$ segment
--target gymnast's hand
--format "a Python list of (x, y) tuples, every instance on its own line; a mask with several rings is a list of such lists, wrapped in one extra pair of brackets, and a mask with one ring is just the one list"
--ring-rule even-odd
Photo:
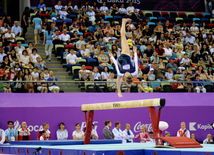
[(133, 49), (134, 53), (138, 53), (137, 52), (136, 46), (133, 46)]
[(112, 52), (110, 51), (108, 51), (109, 57), (113, 56)]

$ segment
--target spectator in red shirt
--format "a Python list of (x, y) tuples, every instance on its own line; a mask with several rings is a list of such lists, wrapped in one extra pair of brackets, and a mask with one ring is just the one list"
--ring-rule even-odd
[(157, 49), (156, 47), (156, 52), (158, 53), (158, 57), (160, 57), (164, 58), (165, 56), (165, 50), (163, 49), (163, 45), (161, 43)]
[(21, 141), (27, 140), (31, 140), (31, 133), (29, 129), (28, 130), (26, 122), (22, 122), (22, 128), (18, 130), (18, 140)]
[[(45, 132), (46, 130), (46, 137), (44, 139), (50, 140), (51, 138), (51, 133), (49, 129), (49, 124), (48, 123), (44, 123), (43, 126)], [(37, 138), (37, 140), (40, 140), (40, 138), (42, 135), (39, 131)]]
[(0, 80), (2, 78), (5, 73), (5, 71), (4, 66), (0, 66)]

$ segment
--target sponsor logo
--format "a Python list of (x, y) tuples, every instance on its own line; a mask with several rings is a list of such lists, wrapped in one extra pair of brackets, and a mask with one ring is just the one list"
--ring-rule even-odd
[(146, 127), (148, 132), (152, 131), (152, 127), (151, 123), (149, 124), (142, 124), (140, 121), (136, 123), (134, 127), (134, 132), (141, 132), (141, 127), (144, 126)]
[(127, 64), (123, 66), (123, 69), (126, 70), (130, 70), (130, 66), (131, 65)]
[[(28, 129), (32, 132), (33, 131), (37, 132), (43, 130), (43, 126), (42, 125), (38, 125), (32, 126), (34, 125), (28, 125)], [(21, 125), (17, 119), (14, 123), (14, 129), (18, 130), (21, 129)]]
[(113, 103), (113, 107), (116, 108), (120, 107), (122, 105), (119, 103)]
[(204, 130), (205, 131), (209, 129), (212, 129), (212, 127), (209, 123), (205, 125), (201, 124), (197, 124), (197, 122), (189, 122), (189, 130), (191, 131)]
[[(84, 128), (86, 128), (86, 122), (82, 122), (80, 130), (84, 131)], [(93, 122), (94, 126), (94, 130), (97, 130), (98, 124), (97, 126), (98, 122), (99, 121), (95, 121)]]

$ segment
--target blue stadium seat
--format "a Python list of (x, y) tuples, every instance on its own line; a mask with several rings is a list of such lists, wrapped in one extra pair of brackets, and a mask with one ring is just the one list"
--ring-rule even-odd
[(201, 21), (200, 18), (193, 18), (193, 22), (200, 22)]
[(77, 15), (74, 14), (70, 14), (68, 18), (77, 18)]
[(67, 23), (72, 23), (72, 20), (71, 19), (67, 19), (63, 21)]
[(20, 46), (26, 47), (27, 49), (28, 45), (29, 44), (23, 44)]
[(113, 19), (113, 16), (105, 16), (105, 20), (109, 18), (112, 19)]
[(160, 83), (155, 83), (151, 82), (151, 86), (154, 90), (155, 86), (156, 86), (160, 87)]
[(109, 71), (110, 70), (114, 70), (115, 69), (111, 66), (108, 66)]
[(108, 55), (108, 52), (104, 52), (104, 55)]
[(160, 21), (164, 23), (166, 22), (166, 18), (164, 17), (158, 17), (158, 20), (162, 20)]
[(149, 22), (146, 24), (150, 26), (151, 25), (155, 25), (155, 23), (153, 22)]
[(138, 23), (133, 21), (132, 24), (137, 25), (138, 25)]
[(104, 21), (105, 24), (110, 23), (109, 21)]
[(114, 20), (117, 21), (122, 21), (122, 17), (120, 16), (114, 16)]
[(202, 18), (202, 22), (209, 22), (209, 19), (207, 18)]
[(83, 35), (83, 33), (82, 32), (78, 32), (78, 35)]
[(158, 22), (157, 17), (150, 17), (149, 20), (150, 18), (150, 22), (155, 22), (156, 24), (157, 20)]
[(210, 13), (203, 13), (203, 17), (206, 18), (210, 18), (211, 17)]

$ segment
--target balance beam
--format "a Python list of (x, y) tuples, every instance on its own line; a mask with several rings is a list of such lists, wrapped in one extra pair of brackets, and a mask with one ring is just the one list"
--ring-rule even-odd
[(137, 100), (126, 101), (114, 102), (101, 103), (93, 104), (85, 104), (81, 105), (81, 110), (84, 111), (97, 110), (114, 109), (132, 108), (147, 107), (151, 107), (158, 106), (159, 108), (163, 108), (165, 105), (165, 99), (163, 98), (158, 98), (156, 99)]

